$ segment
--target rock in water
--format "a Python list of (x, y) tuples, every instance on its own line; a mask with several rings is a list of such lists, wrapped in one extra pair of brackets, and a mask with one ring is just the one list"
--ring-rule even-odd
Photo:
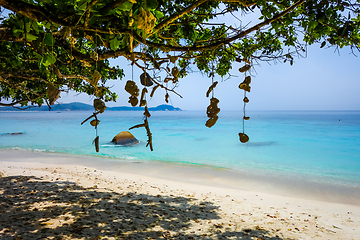
[(115, 136), (112, 140), (113, 143), (121, 145), (128, 145), (135, 144), (139, 142), (130, 132), (126, 131), (123, 131), (121, 132)]

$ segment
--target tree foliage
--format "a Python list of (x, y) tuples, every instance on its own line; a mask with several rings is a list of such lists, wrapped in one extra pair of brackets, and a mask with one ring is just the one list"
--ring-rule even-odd
[[(0, 105), (40, 105), (46, 102), (50, 107), (62, 93), (70, 90), (87, 93), (102, 102), (115, 101), (118, 95), (107, 86), (107, 81), (124, 77), (123, 70), (119, 67), (111, 67), (108, 60), (112, 58), (125, 57), (134, 66), (143, 71), (141, 82), (143, 86), (141, 93), (134, 79), (126, 84), (125, 90), (130, 94), (129, 103), (133, 106), (145, 106), (145, 122), (140, 126), (145, 126), (149, 136), (149, 143), (151, 148), (151, 136), (147, 119), (151, 115), (147, 110), (146, 96), (152, 97), (158, 87), (166, 89), (165, 100), (167, 102), (170, 94), (178, 94), (175, 89), (180, 79), (191, 73), (196, 68), (212, 78), (216, 75), (226, 77), (232, 67), (238, 66), (245, 79), (238, 88), (249, 92), (251, 79), (250, 74), (254, 64), (260, 61), (278, 61), (289, 62), (292, 66), (294, 57), (306, 53), (306, 46), (317, 43), (322, 47), (340, 47), (349, 46), (352, 51), (360, 49), (360, 0), (196, 0), (4, 0), (0, 0), (2, 14), (0, 21)], [(217, 121), (217, 113), (221, 110), (215, 105), (220, 101), (212, 96), (207, 112), (209, 117), (207, 125), (211, 126)], [(208, 96), (217, 85), (213, 83), (206, 94)], [(247, 21), (250, 17), (259, 19), (254, 24)], [(106, 109), (105, 105), (93, 115)], [(10, 14), (5, 14), (4, 9), (10, 10)], [(245, 96), (244, 105), (250, 100)]]

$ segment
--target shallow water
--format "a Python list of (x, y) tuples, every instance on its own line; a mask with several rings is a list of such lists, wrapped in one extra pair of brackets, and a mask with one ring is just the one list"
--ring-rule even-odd
[[(307, 111), (249, 111), (250, 121), (246, 121), (245, 131), (250, 137), (250, 141), (246, 144), (239, 143), (238, 132), (242, 131), (242, 117), (240, 112), (222, 111), (216, 125), (210, 129), (205, 126), (206, 114), (202, 111), (162, 112), (152, 112), (152, 116), (149, 120), (153, 138), (154, 152), (145, 147), (147, 137), (144, 127), (130, 131), (141, 142), (131, 147), (116, 146), (110, 143), (111, 139), (118, 133), (142, 122), (142, 112), (115, 112), (107, 111), (99, 116), (100, 123), (98, 131), (100, 138), (100, 153), (96, 153), (92, 142), (95, 137), (95, 129), (88, 123), (80, 125), (82, 121), (93, 113), (79, 110), (79, 112), (0, 112), (0, 148), (15, 148), (41, 151), (100, 156), (107, 158), (109, 162), (119, 161), (160, 162), (168, 162), (231, 169), (234, 173), (243, 172), (251, 175), (256, 173), (257, 177), (290, 179), (298, 181), (310, 180), (314, 183), (321, 184), (326, 183), (357, 188), (360, 187), (360, 111), (325, 111), (321, 112)], [(24, 133), (13, 135), (7, 133)]]

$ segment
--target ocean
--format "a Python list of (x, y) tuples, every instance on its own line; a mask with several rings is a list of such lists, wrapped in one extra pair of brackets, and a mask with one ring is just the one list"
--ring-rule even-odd
[[(234, 175), (244, 173), (256, 176), (261, 176), (312, 181), (319, 183), (334, 184), (348, 187), (360, 193), (360, 111), (247, 111), (251, 119), (245, 122), (245, 132), (250, 138), (249, 142), (245, 144), (239, 142), (238, 132), (242, 132), (242, 113), (234, 111), (220, 111), (218, 123), (211, 128), (204, 126), (207, 119), (205, 111), (195, 111), (153, 112), (149, 122), (153, 137), (154, 152), (146, 147), (147, 136), (144, 128), (134, 129), (130, 131), (141, 143), (129, 147), (117, 146), (111, 143), (112, 138), (121, 131), (125, 131), (135, 125), (143, 122), (142, 112), (119, 111), (106, 111), (98, 116), (100, 121), (98, 128), (98, 134), (100, 138), (100, 152), (96, 153), (92, 143), (96, 133), (94, 128), (87, 122), (83, 125), (79, 124), (93, 113), (86, 111), (42, 112), (27, 112), (0, 112), (0, 148), (83, 155), (99, 156), (109, 162), (126, 161), (144, 163), (166, 163), (230, 170)], [(8, 133), (23, 132), (17, 136)]]

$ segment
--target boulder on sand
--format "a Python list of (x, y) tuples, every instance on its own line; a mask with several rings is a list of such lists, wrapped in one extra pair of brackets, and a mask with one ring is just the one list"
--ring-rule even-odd
[(113, 138), (111, 142), (116, 143), (114, 144), (124, 145), (128, 145), (135, 144), (139, 142), (130, 132), (126, 131), (122, 131)]

